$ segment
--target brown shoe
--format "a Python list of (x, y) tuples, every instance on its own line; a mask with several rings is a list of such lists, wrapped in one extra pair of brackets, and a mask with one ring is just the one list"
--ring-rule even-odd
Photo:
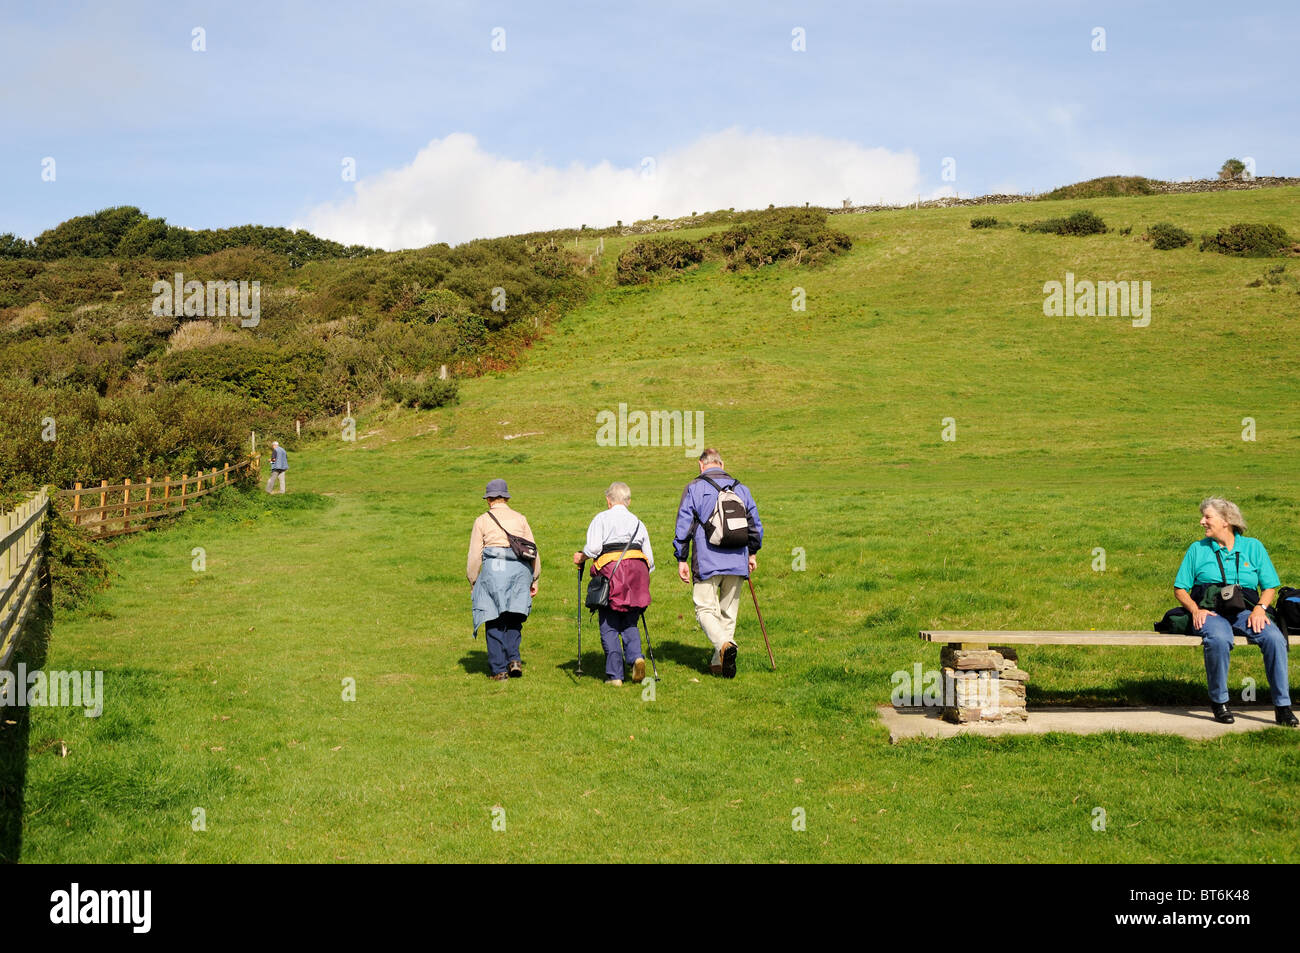
[(644, 658), (637, 658), (633, 664), (633, 672), (631, 678), (632, 683), (639, 683), (643, 681), (645, 676), (645, 662)]
[(495, 681), (503, 681), (507, 680), (509, 676), (506, 672), (501, 672), (499, 673), (489, 674), (487, 679)]
[(513, 678), (520, 678), (523, 674), (522, 663), (518, 660), (514, 660), (509, 663), (508, 668), (508, 677)]
[(723, 669), (722, 663), (721, 662), (714, 664), (710, 663), (709, 669), (710, 673), (716, 676), (721, 676)]
[(722, 660), (721, 673), (722, 677), (731, 679), (736, 676), (736, 666), (737, 648), (735, 644), (730, 642), (723, 646), (721, 656)]

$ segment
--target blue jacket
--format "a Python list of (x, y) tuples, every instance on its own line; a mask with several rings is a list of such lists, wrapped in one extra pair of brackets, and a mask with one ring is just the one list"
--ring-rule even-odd
[(289, 467), (287, 459), (287, 453), (283, 447), (272, 448), (271, 463), (272, 470), (282, 470), (286, 471)]
[(693, 575), (698, 582), (719, 575), (749, 576), (748, 559), (750, 554), (761, 548), (763, 531), (757, 508), (749, 489), (742, 484), (736, 483), (735, 492), (744, 501), (751, 526), (752, 551), (748, 545), (733, 549), (713, 547), (707, 540), (701, 524), (711, 517), (717, 502), (718, 490), (702, 477), (706, 476), (725, 488), (736, 481), (719, 468), (713, 467), (687, 485), (682, 495), (677, 518), (673, 548), (678, 561), (685, 561), (690, 553)]
[(479, 626), (509, 611), (527, 616), (531, 609), (531, 586), (533, 582), (532, 568), (517, 559), (513, 551), (507, 547), (485, 547), (482, 552), (482, 567), (472, 589), (473, 634), (476, 638)]

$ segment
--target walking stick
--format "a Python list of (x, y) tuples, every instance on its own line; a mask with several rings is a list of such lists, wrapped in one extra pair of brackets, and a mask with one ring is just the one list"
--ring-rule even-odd
[(654, 655), (648, 632), (648, 624), (645, 619), (645, 613), (643, 608), (640, 618), (641, 625), (644, 629), (646, 646), (652, 665), (652, 671), (654, 680), (659, 682), (660, 678), (657, 672), (657, 666)]
[(770, 643), (757, 601), (756, 595), (751, 578), (747, 577), (756, 612), (765, 642), (772, 670), (775, 671), (775, 664)]
[(577, 607), (578, 619), (578, 651), (576, 677), (582, 677), (582, 654), (581, 631), (581, 614), (583, 609), (582, 590), (582, 585), (583, 565), (577, 565), (578, 589)]

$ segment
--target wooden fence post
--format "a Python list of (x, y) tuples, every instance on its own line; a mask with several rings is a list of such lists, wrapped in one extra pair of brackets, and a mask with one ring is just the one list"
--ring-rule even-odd
[(183, 473), (180, 483), (181, 490), (180, 499), (180, 508), (183, 510), (185, 506), (186, 486), (188, 478), (187, 474)]
[(152, 488), (152, 477), (146, 477), (146, 487), (144, 512), (147, 517), (150, 512), (150, 507)]
[[(79, 492), (74, 496), (73, 511), (73, 517), (74, 525), (80, 525), (80, 518), (81, 496)], [(75, 483), (74, 489), (78, 491), (82, 490), (82, 483), (79, 481)]]
[(101, 489), (98, 518), (97, 522), (100, 524), (97, 530), (97, 534), (102, 534), (103, 530), (103, 522), (106, 516), (106, 506), (107, 492), (105, 488), (108, 484), (107, 479), (101, 479)]
[(131, 479), (126, 477), (124, 481), (123, 498), (123, 532), (129, 531), (130, 527), (129, 511)]
[(170, 505), (170, 490), (173, 482), (173, 478), (169, 473), (164, 484), (164, 510), (168, 509)]
[[(0, 588), (7, 588), (12, 577), (9, 550), (0, 554)], [(0, 530), (7, 536), (13, 525), (12, 513), (0, 514)]]

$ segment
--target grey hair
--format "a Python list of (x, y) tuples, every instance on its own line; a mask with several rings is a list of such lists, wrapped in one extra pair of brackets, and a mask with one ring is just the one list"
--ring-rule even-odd
[(1237, 535), (1244, 535), (1247, 527), (1244, 517), (1239, 507), (1231, 501), (1221, 497), (1211, 497), (1203, 500), (1200, 505), (1200, 512), (1205, 513), (1207, 509), (1212, 509), (1223, 519), (1231, 525)]
[(612, 482), (605, 492), (606, 499), (612, 503), (626, 505), (630, 502), (631, 494), (630, 488), (626, 483), (620, 482)]
[(708, 448), (703, 451), (698, 458), (701, 463), (713, 463), (722, 466), (722, 459), (718, 450), (712, 448)]

